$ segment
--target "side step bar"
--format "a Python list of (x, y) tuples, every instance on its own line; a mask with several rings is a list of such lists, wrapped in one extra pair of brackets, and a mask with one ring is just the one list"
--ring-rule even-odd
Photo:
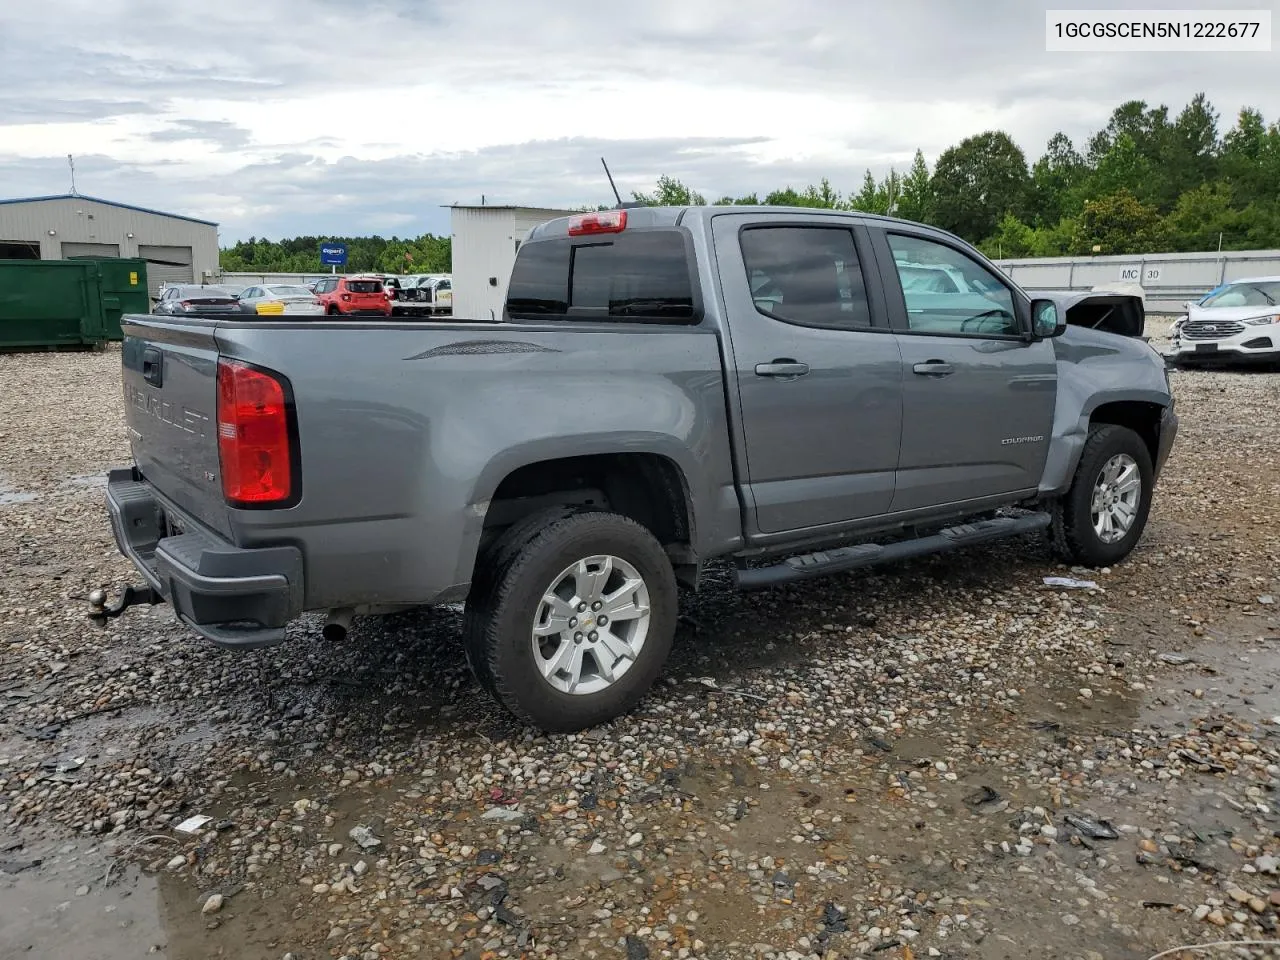
[(771, 566), (740, 569), (736, 571), (737, 584), (742, 590), (760, 589), (898, 560), (943, 552), (957, 548), (1038, 531), (1048, 527), (1052, 521), (1049, 513), (1035, 513), (1017, 517), (999, 517), (946, 528), (932, 535), (885, 544), (861, 544), (792, 557)]

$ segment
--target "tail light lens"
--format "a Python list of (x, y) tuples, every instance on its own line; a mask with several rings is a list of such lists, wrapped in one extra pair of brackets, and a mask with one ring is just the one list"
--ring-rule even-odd
[(234, 361), (219, 360), (217, 377), (218, 393), (217, 413), (219, 454), (224, 496), (230, 504), (243, 506), (281, 505), (294, 499), (295, 485), (289, 407), (284, 382), (271, 374)]
[(339, 296), (342, 301), (350, 301), (352, 296), (348, 293), (343, 293)]

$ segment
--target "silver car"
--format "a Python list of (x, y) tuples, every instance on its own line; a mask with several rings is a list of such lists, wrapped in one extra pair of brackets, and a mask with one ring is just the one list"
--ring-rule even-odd
[(322, 316), (325, 312), (323, 306), (313, 292), (301, 285), (270, 284), (248, 287), (239, 294), (240, 312), (258, 315), (295, 315)]

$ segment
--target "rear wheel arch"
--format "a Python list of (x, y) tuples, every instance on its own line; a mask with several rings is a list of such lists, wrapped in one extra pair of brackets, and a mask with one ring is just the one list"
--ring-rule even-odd
[(671, 457), (653, 452), (614, 452), (534, 461), (509, 470), (500, 480), (486, 503), (475, 563), (476, 571), (486, 560), (486, 550), (508, 530), (530, 515), (559, 507), (570, 511), (607, 511), (629, 518), (649, 530), (671, 557), (678, 576), (687, 583), (696, 579), (695, 518), (692, 497), (686, 473)]

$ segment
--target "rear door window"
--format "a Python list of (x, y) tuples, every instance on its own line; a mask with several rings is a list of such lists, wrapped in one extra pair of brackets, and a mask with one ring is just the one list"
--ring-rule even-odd
[(682, 230), (639, 230), (610, 236), (525, 242), (519, 252), (508, 291), (508, 313), (514, 318), (538, 319), (605, 320), (683, 323), (697, 322), (689, 252)]
[(758, 311), (777, 320), (808, 326), (847, 329), (868, 329), (872, 326), (865, 284), (852, 232), (846, 227), (763, 226), (744, 229), (740, 241), (753, 301)]

